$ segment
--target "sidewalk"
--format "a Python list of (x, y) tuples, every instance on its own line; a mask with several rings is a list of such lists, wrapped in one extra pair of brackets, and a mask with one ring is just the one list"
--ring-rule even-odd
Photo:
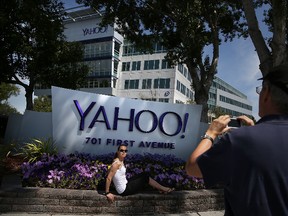
[[(158, 214), (148, 215), (151, 216), (222, 216), (224, 215), (224, 211), (212, 211), (208, 212), (202, 212), (194, 213), (176, 214)], [(63, 214), (44, 214), (26, 213), (4, 213), (2, 214), (0, 213), (1, 216), (77, 216), (79, 215)], [(115, 216), (117, 215), (105, 214), (101, 214), (93, 215), (89, 214), (89, 216)]]

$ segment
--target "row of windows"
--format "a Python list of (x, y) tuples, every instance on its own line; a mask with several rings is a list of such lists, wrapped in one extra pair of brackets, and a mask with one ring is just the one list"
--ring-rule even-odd
[(252, 111), (252, 106), (248, 105), (232, 99), (224, 96), (220, 95), (220, 101), (234, 105), (248, 110)]
[(188, 67), (183, 66), (185, 65), (179, 64), (178, 66), (178, 70), (182, 75), (183, 73), (183, 76), (189, 80), (191, 82), (192, 81), (191, 76), (187, 68)]
[[(108, 59), (104, 60), (88, 61), (83, 62), (89, 67), (88, 77), (96, 77), (111, 76), (112, 65), (112, 61), (110, 59), (106, 60)], [(113, 75), (116, 76), (117, 76), (117, 68), (119, 63), (118, 61), (114, 61), (113, 67)]]
[[(232, 110), (225, 108), (221, 107), (221, 111), (226, 114), (232, 116), (236, 116), (247, 115), (247, 114), (246, 114)], [(248, 117), (252, 117), (253, 116), (249, 116), (249, 114)]]
[[(139, 80), (137, 79), (133, 80), (125, 80), (124, 89), (141, 89), (139, 88), (146, 89), (151, 89), (152, 87), (152, 79), (143, 79), (142, 81), (142, 85), (143, 86), (139, 87)], [(156, 89), (160, 88), (161, 89), (169, 89), (170, 87), (170, 78), (158, 78), (153, 80), (153, 88)]]
[(209, 92), (208, 95), (210, 100), (216, 101), (217, 95), (213, 93)]
[(112, 61), (109, 58), (108, 60), (104, 60), (90, 61), (86, 61), (85, 64), (87, 64), (89, 68), (89, 71), (88, 76), (97, 76), (95, 77), (104, 76), (111, 76)]
[[(141, 55), (145, 54), (145, 53), (137, 49), (133, 44), (128, 42), (128, 41), (125, 40), (124, 42), (123, 49), (123, 56), (130, 56), (137, 55)], [(154, 43), (152, 49), (153, 53), (165, 53), (167, 52), (166, 48), (163, 48), (165, 47), (159, 44), (161, 43)]]
[(233, 94), (239, 97), (247, 99), (247, 96), (242, 93), (228, 84), (224, 82), (224, 81), (217, 77), (215, 77), (213, 83), (212, 82), (212, 87), (222, 90), (231, 94)]
[(86, 44), (84, 44), (84, 58), (93, 58), (97, 57), (108, 56), (112, 54), (112, 43), (109, 41), (105, 42), (101, 42)]
[(185, 103), (179, 100), (176, 100), (175, 103), (178, 104), (183, 104)]
[[(129, 70), (136, 71), (140, 71), (141, 69), (141, 61), (134, 61), (130, 62), (123, 62), (122, 65), (122, 71), (131, 71)], [(152, 70), (159, 69), (160, 65), (160, 60), (148, 60), (144, 61), (144, 66), (143, 70)], [(161, 68), (164, 69), (168, 69), (172, 68), (164, 58), (161, 63)], [(132, 64), (132, 68), (131, 66)]]
[(192, 91), (182, 83), (178, 80), (177, 79), (176, 89), (180, 92), (187, 97), (191, 99), (195, 98), (194, 97), (193, 91)]
[[(159, 98), (158, 101), (160, 102), (169, 103), (169, 98)], [(157, 101), (157, 99), (155, 98), (144, 98), (141, 100), (152, 101)]]
[(99, 88), (110, 87), (111, 85), (111, 80), (96, 80), (92, 79), (90, 80), (89, 80), (81, 87), (86, 88)]

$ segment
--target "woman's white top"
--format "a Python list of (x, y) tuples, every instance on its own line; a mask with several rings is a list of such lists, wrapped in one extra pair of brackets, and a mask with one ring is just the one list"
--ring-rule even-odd
[[(114, 185), (117, 192), (120, 194), (124, 192), (126, 188), (126, 184), (128, 183), (126, 176), (126, 168), (123, 163), (123, 165), (122, 165), (116, 172), (112, 180), (113, 180)], [(116, 162), (115, 160), (114, 164)]]

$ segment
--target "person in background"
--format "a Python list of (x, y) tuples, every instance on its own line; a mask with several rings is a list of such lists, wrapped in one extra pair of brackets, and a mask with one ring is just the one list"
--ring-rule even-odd
[(106, 179), (105, 194), (107, 200), (113, 202), (115, 198), (114, 194), (110, 193), (110, 187), (112, 180), (116, 190), (119, 195), (124, 196), (135, 194), (139, 192), (143, 189), (145, 185), (149, 185), (156, 189), (161, 193), (165, 194), (170, 193), (176, 189), (173, 188), (165, 187), (161, 185), (153, 179), (146, 173), (144, 172), (138, 175), (133, 177), (128, 181), (126, 177), (126, 169), (124, 161), (128, 151), (126, 144), (119, 145), (116, 153), (115, 154), (113, 162), (110, 169), (109, 168), (108, 174)]
[[(244, 115), (237, 118), (250, 126), (244, 126), (237, 129), (230, 129), (227, 125), (230, 120), (230, 115), (225, 115), (221, 116), (212, 122), (199, 144), (188, 159), (185, 168), (188, 175), (203, 178), (206, 186), (210, 187), (217, 184), (222, 184), (224, 187), (225, 209), (225, 215), (250, 216), (288, 216), (288, 136), (288, 65), (281, 65), (272, 69), (267, 75), (261, 78), (263, 84), (255, 89), (259, 96), (259, 112), (260, 120), (254, 125), (253, 121)], [(220, 138), (215, 141), (218, 136)]]

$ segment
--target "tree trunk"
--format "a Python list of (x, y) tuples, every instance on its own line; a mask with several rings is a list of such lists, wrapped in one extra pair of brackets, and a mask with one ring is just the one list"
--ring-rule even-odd
[[(215, 73), (215, 70), (214, 72), (210, 70), (206, 72), (202, 66), (203, 66), (202, 64), (200, 68), (203, 70), (199, 73), (201, 74), (199, 77), (198, 73), (198, 69), (193, 65), (189, 59), (186, 63), (192, 79), (192, 85), (195, 92), (195, 100), (196, 104), (202, 105), (202, 110), (201, 117), (200, 121), (206, 123), (208, 122), (208, 104), (207, 104), (209, 96), (209, 92), (213, 79), (214, 76), (209, 75), (208, 77), (207, 73), (208, 74), (212, 72)], [(202, 79), (200, 81), (200, 77), (201, 75)], [(203, 76), (203, 74), (206, 74), (206, 76)]]
[(265, 75), (270, 69), (273, 65), (272, 57), (271, 53), (268, 48), (263, 37), (262, 33), (259, 28), (254, 6), (252, 0), (242, 0), (244, 11), (248, 26), (248, 31), (253, 43), (260, 61), (260, 71), (261, 69), (263, 75)]
[(26, 110), (33, 110), (33, 95), (34, 89), (33, 91), (33, 86), (29, 85), (25, 87), (26, 95), (25, 93), (26, 101)]
[(270, 69), (275, 66), (288, 62), (287, 45), (287, 17), (288, 11), (287, 0), (271, 0), (272, 10), (272, 15), (271, 19), (273, 20), (273, 35), (271, 43), (271, 52), (266, 44), (258, 25), (258, 21), (256, 17), (255, 10), (253, 5), (253, 1), (249, 0), (242, 0), (245, 14), (248, 25), (249, 34), (256, 49), (260, 62), (260, 70), (262, 71), (263, 75), (267, 74)]
[(208, 92), (207, 94), (203, 88), (201, 88), (197, 90), (197, 93), (195, 89), (195, 100), (196, 104), (202, 105), (202, 110), (201, 117), (200, 121), (206, 123), (208, 123), (208, 106), (207, 101), (208, 103)]
[(287, 3), (283, 2), (288, 0), (274, 0), (272, 1), (272, 5), (273, 11), (272, 9), (273, 23), (273, 31), (274, 29), (271, 45), (273, 56), (273, 65), (276, 66), (284, 63), (287, 62), (287, 54), (286, 35), (286, 31), (287, 25), (286, 21), (287, 13)]

